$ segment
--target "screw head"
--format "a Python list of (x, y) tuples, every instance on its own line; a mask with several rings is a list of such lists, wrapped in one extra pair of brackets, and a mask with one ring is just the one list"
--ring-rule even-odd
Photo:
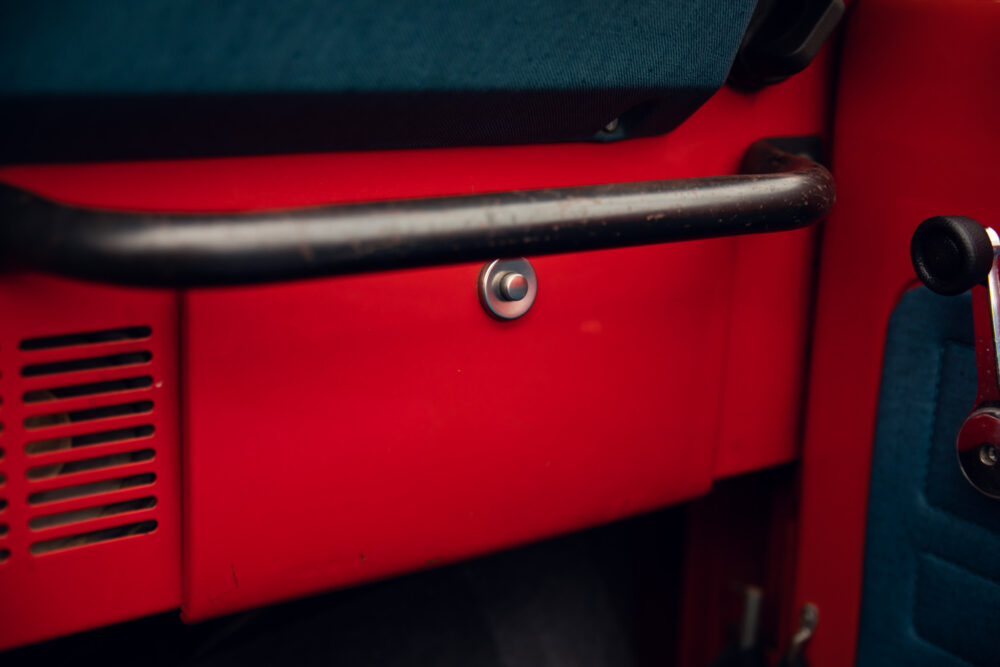
[(525, 276), (514, 271), (501, 274), (498, 281), (498, 293), (501, 298), (506, 301), (519, 301), (527, 296), (528, 288), (528, 282)]
[(538, 283), (535, 271), (528, 260), (524, 258), (496, 259), (482, 267), (477, 282), (477, 290), (480, 302), (486, 311), (492, 316), (502, 320), (512, 320), (523, 316), (532, 306), (537, 295)]
[(1000, 460), (1000, 453), (994, 445), (987, 443), (983, 443), (979, 449), (979, 458), (981, 463), (989, 467), (995, 466)]

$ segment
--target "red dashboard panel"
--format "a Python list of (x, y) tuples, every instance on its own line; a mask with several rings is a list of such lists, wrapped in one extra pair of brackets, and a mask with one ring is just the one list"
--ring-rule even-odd
[[(793, 456), (812, 258), (809, 232), (749, 242), (717, 241), (532, 259), (539, 279), (539, 298), (523, 320), (496, 323), (481, 310), (474, 291), (479, 265), (327, 280), (298, 285), (189, 292), (185, 295), (186, 507), (185, 616), (194, 620), (323, 588), (340, 586), (434, 565), (651, 509), (707, 491), (718, 467), (726, 472), (757, 467)], [(440, 152), (430, 157), (440, 179), (437, 193), (467, 191), (732, 172), (750, 134), (765, 135), (769, 129), (740, 127), (741, 139), (719, 137), (696, 150), (697, 124), (690, 134), (617, 147), (619, 154), (591, 146)], [(350, 198), (351, 160), (330, 158), (330, 192)], [(411, 196), (419, 192), (404, 177), (382, 196)], [(729, 392), (742, 394), (733, 422), (727, 417)], [(745, 101), (735, 96), (718, 101), (721, 116)], [(735, 317), (730, 296), (736, 280), (743, 302)], [(725, 429), (727, 438), (721, 461), (715, 451)], [(625, 165), (618, 162), (631, 150), (638, 154)]]
[[(539, 278), (539, 298), (524, 319), (501, 323), (488, 318), (476, 300), (477, 264), (239, 289), (190, 290), (181, 294), (174, 370), (180, 375), (183, 517), (170, 529), (183, 531), (183, 591), (153, 599), (142, 590), (116, 590), (117, 618), (170, 608), (182, 597), (186, 618), (196, 620), (302, 594), (421, 568), (640, 512), (706, 492), (715, 478), (790, 460), (796, 455), (815, 233), (809, 230), (782, 235), (532, 258)], [(805, 73), (753, 96), (723, 90), (682, 127), (665, 137), (616, 143), (377, 152), (145, 163), (6, 168), (0, 179), (66, 202), (135, 210), (234, 211), (365, 200), (734, 173), (746, 146), (764, 136), (821, 134), (826, 126), (829, 78), (823, 58)], [(64, 611), (74, 620), (47, 634), (88, 627), (89, 599)], [(175, 541), (150, 562), (148, 575), (177, 566)], [(77, 573), (111, 546), (91, 545), (65, 552), (79, 557)], [(151, 303), (172, 293), (121, 290)]]
[(279, 287), (195, 292), (185, 296), (186, 411), (187, 575), (185, 614), (198, 618), (309, 591), (342, 585), (444, 562), (652, 508), (706, 491), (711, 481), (713, 432), (699, 417), (719, 408), (723, 357), (714, 353), (726, 343), (727, 284), (714, 279), (713, 258), (728, 254), (727, 244), (716, 243), (535, 259), (540, 293), (530, 313), (515, 322), (498, 322), (485, 315), (475, 296), (479, 265), (348, 278)]

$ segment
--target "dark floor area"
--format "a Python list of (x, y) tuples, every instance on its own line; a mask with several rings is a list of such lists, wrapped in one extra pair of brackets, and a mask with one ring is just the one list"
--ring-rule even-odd
[(169, 667), (215, 665), (318, 665), (482, 667), (561, 666), (574, 667), (671, 665), (674, 660), (683, 553), (684, 511), (673, 508), (461, 564), (188, 626), (173, 612), (0, 654), (3, 666), (78, 665)]

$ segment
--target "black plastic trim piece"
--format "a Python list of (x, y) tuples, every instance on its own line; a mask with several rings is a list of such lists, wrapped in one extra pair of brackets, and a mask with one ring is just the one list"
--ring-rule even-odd
[(844, 0), (759, 0), (729, 75), (728, 83), (738, 90), (753, 91), (778, 83), (803, 70), (811, 63), (844, 16), (846, 10)]

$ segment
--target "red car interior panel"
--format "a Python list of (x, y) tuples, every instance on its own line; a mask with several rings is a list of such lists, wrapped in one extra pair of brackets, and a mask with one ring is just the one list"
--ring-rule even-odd
[[(340, 586), (432, 565), (628, 515), (704, 492), (712, 481), (719, 412), (723, 412), (723, 351), (729, 343), (729, 295), (736, 242), (716, 241), (533, 259), (540, 286), (533, 310), (516, 322), (495, 322), (477, 304), (474, 287), (479, 265), (327, 280), (298, 285), (189, 292), (185, 295), (186, 457), (187, 530), (185, 615), (198, 619), (318, 589)], [(661, 139), (661, 159), (640, 177), (668, 177), (731, 170), (739, 152), (710, 151), (706, 162), (674, 163), (669, 141)], [(525, 163), (508, 187), (536, 187), (559, 183), (541, 163)], [(441, 155), (449, 171), (487, 170), (495, 153)], [(577, 163), (595, 171), (573, 177), (576, 183), (608, 179), (599, 161)], [(810, 284), (806, 265), (782, 261), (786, 273), (801, 272), (795, 284)], [(804, 320), (800, 300), (784, 306)], [(255, 513), (232, 513), (233, 506), (256, 506)], [(799, 236), (800, 254), (808, 254), (808, 236)], [(486, 179), (478, 190), (501, 186)]]
[(0, 285), (0, 305), (10, 316), (0, 331), (0, 450), (0, 619), (0, 649), (173, 608), (179, 604), (181, 576), (180, 465), (177, 360), (178, 299), (175, 293), (120, 289), (23, 274), (7, 274)]
[(833, 167), (838, 186), (838, 204), (827, 224), (823, 245), (804, 447), (797, 601), (818, 604), (822, 618), (810, 650), (810, 664), (820, 667), (850, 664), (855, 660), (870, 462), (888, 317), (903, 293), (916, 283), (908, 252), (913, 231), (922, 220), (935, 215), (961, 214), (995, 226), (998, 214), (995, 192), (997, 153), (1000, 137), (995, 111), (1000, 105), (996, 83), (1000, 46), (1000, 15), (996, 3), (869, 0), (855, 4), (847, 21), (834, 130)]
[[(48, 598), (0, 602), (5, 612), (34, 604), (34, 639), (181, 605), (187, 620), (198, 620), (290, 597), (424, 568), (634, 514), (706, 493), (714, 479), (788, 461), (796, 456), (816, 230), (530, 258), (538, 275), (538, 299), (524, 318), (506, 323), (490, 319), (476, 299), (479, 263), (250, 287), (159, 291), (101, 288), (65, 280), (42, 280), (46, 297), (31, 302), (40, 324), (31, 331), (7, 331), (0, 343), (5, 431), (8, 516), (33, 517), (12, 503), (25, 499), (23, 438), (14, 457), (17, 415), (19, 340), (31, 336), (93, 330), (142, 325), (151, 327), (152, 364), (155, 396), (155, 458), (134, 468), (155, 471), (156, 507), (135, 511), (158, 520), (154, 532), (28, 559), (31, 568), (59, 562), (65, 577), (45, 580), (63, 606), (55, 613)], [(231, 212), (322, 204), (736, 173), (744, 149), (762, 136), (822, 135), (827, 123), (828, 61), (822, 56), (805, 73), (754, 95), (722, 90), (679, 129), (663, 137), (622, 142), (4, 168), (0, 180), (70, 204), (137, 211)], [(0, 567), (4, 591), (30, 542), (26, 528), (10, 525), (11, 558)], [(125, 582), (91, 576), (100, 563)], [(183, 489), (183, 521), (177, 516), (177, 489)]]
[[(725, 344), (726, 285), (712, 279), (712, 257), (727, 250), (725, 242), (535, 259), (540, 294), (529, 314), (514, 322), (496, 322), (484, 314), (474, 291), (479, 265), (346, 278), (283, 287), (192, 292), (185, 297), (187, 496), (192, 512), (185, 515), (190, 540), (185, 612), (196, 618), (296, 594), (400, 572), (603, 521), (704, 492), (711, 482), (712, 434), (689, 416), (717, 403), (723, 364), (711, 351)], [(260, 383), (260, 377), (284, 376), (282, 383)], [(671, 312), (685, 312), (685, 323), (672, 322)], [(256, 512), (232, 512), (233, 507), (252, 507)], [(671, 395), (663, 386), (684, 390)]]

